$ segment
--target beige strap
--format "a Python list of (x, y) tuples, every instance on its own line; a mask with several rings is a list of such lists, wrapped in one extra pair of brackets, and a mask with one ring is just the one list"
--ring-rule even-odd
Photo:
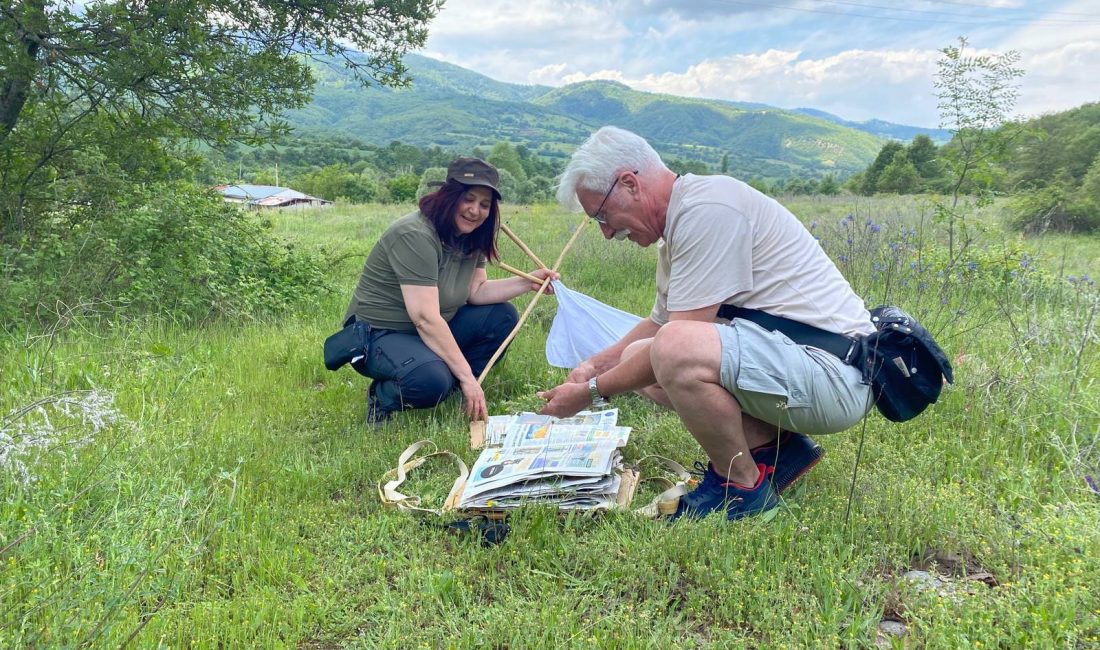
[[(459, 497), (470, 471), (460, 457), (448, 451), (436, 451), (420, 456), (414, 456), (420, 449), (428, 445), (434, 448), (434, 443), (429, 440), (422, 440), (412, 444), (404, 450), (399, 457), (397, 466), (389, 470), (382, 476), (377, 485), (379, 496), (384, 506), (405, 512), (440, 515), (457, 507)], [(421, 502), (418, 496), (405, 495), (397, 490), (407, 477), (408, 473), (434, 456), (449, 456), (460, 470), (446, 500), (440, 508), (431, 508), (421, 507)]]
[(675, 481), (663, 476), (656, 476), (640, 479), (640, 482), (651, 481), (663, 485), (667, 488), (656, 496), (647, 505), (633, 509), (634, 513), (650, 518), (657, 518), (674, 514), (679, 504), (679, 498), (688, 492), (689, 488), (694, 482), (692, 475), (680, 464), (670, 459), (654, 455), (641, 458), (635, 465), (641, 475), (640, 466), (648, 460), (653, 459), (657, 465), (672, 473), (679, 480)]

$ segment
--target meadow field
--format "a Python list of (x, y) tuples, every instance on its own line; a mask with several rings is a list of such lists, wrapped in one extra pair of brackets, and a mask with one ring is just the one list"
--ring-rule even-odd
[[(1100, 648), (1100, 237), (1053, 235), (1024, 239), (1003, 229), (997, 205), (974, 211), (957, 227), (953, 250), (927, 198), (793, 197), (787, 204), (810, 228), (868, 304), (900, 304), (934, 332), (955, 364), (956, 382), (927, 413), (901, 425), (872, 414), (849, 432), (821, 438), (824, 461), (786, 494), (774, 515), (729, 523), (717, 517), (672, 523), (618, 511), (595, 517), (529, 505), (511, 516), (505, 542), (486, 546), (478, 535), (381, 507), (375, 484), (408, 444), (425, 438), (473, 463), (466, 422), (454, 397), (433, 411), (404, 412), (378, 430), (363, 424), (367, 381), (348, 368), (331, 373), (322, 366), (321, 343), (337, 326), (368, 250), (387, 224), (408, 206), (338, 206), (327, 210), (257, 213), (296, 246), (324, 255), (331, 291), (304, 299), (293, 313), (186, 327), (169, 321), (58, 317), (55, 327), (0, 339), (0, 647), (331, 648)], [(651, 306), (655, 250), (605, 240), (588, 227), (561, 265), (565, 284), (622, 309), (645, 315)], [(546, 365), (543, 347), (555, 304), (544, 297), (484, 386), (493, 415), (539, 408), (535, 391), (560, 383), (566, 372)], [(626, 461), (658, 453), (688, 466), (702, 454), (674, 414), (632, 395), (616, 399), (621, 423), (633, 427)], [(547, 262), (553, 261), (583, 217), (548, 205), (506, 206), (505, 221)], [(453, 480), (451, 464), (440, 460), (405, 485), (437, 505)], [(530, 267), (522, 252), (502, 237), (502, 259), (515, 267)]]

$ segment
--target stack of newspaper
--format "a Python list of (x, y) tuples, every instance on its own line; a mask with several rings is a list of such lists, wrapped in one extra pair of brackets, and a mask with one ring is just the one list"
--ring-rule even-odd
[(511, 509), (529, 501), (553, 504), (562, 509), (605, 509), (614, 506), (621, 484), (622, 459), (620, 448), (627, 443), (631, 428), (616, 425), (618, 410), (611, 409), (599, 412), (584, 411), (570, 418), (558, 418), (531, 413), (490, 417), (486, 429), (486, 447), (474, 464), (460, 497), (459, 508), (488, 509)]

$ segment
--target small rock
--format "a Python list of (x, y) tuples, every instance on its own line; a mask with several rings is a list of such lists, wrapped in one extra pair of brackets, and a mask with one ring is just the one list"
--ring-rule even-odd
[(938, 589), (944, 586), (944, 582), (929, 572), (918, 570), (910, 570), (903, 575), (901, 579), (913, 583), (917, 587), (921, 589)]
[(876, 647), (887, 648), (892, 646), (892, 640), (904, 637), (907, 630), (905, 624), (895, 620), (886, 619), (879, 623), (875, 643)]

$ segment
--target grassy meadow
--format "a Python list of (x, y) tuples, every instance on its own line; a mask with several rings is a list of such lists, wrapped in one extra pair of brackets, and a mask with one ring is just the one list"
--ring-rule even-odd
[[(349, 206), (317, 211), (262, 213), (279, 234), (327, 259), (331, 293), (307, 297), (292, 315), (188, 328), (168, 321), (63, 320), (52, 330), (0, 339), (0, 647), (285, 648), (863, 648), (1100, 648), (1100, 487), (1100, 431), (1100, 239), (1053, 235), (1024, 240), (1003, 230), (997, 205), (973, 212), (956, 230), (955, 251), (925, 198), (795, 197), (788, 204), (816, 234), (869, 306), (889, 301), (909, 310), (934, 332), (956, 365), (956, 384), (921, 418), (899, 425), (872, 414), (851, 431), (819, 439), (828, 452), (817, 468), (787, 492), (775, 516), (730, 523), (717, 518), (671, 524), (620, 512), (593, 517), (528, 506), (510, 517), (510, 536), (498, 546), (380, 506), (376, 483), (408, 444), (425, 438), (473, 463), (466, 422), (454, 397), (435, 410), (403, 412), (379, 431), (363, 426), (367, 381), (348, 368), (329, 373), (321, 363), (321, 341), (336, 328), (371, 243), (406, 206)], [(565, 284), (620, 308), (644, 315), (651, 305), (655, 250), (604, 240), (588, 227), (560, 267)], [(554, 299), (544, 297), (485, 386), (492, 414), (538, 408), (535, 391), (561, 382), (566, 372), (547, 366), (542, 347), (554, 313)], [(658, 453), (690, 466), (702, 453), (672, 413), (632, 396), (617, 399), (621, 423), (633, 427), (627, 461)], [(582, 217), (541, 205), (505, 207), (505, 220), (545, 262), (553, 261)], [(441, 459), (403, 486), (437, 505), (453, 480), (451, 464)], [(521, 251), (502, 237), (502, 258), (512, 266), (529, 267)], [(883, 619), (904, 623), (904, 637), (879, 637)], [(924, 581), (902, 577), (912, 570), (927, 571)]]

